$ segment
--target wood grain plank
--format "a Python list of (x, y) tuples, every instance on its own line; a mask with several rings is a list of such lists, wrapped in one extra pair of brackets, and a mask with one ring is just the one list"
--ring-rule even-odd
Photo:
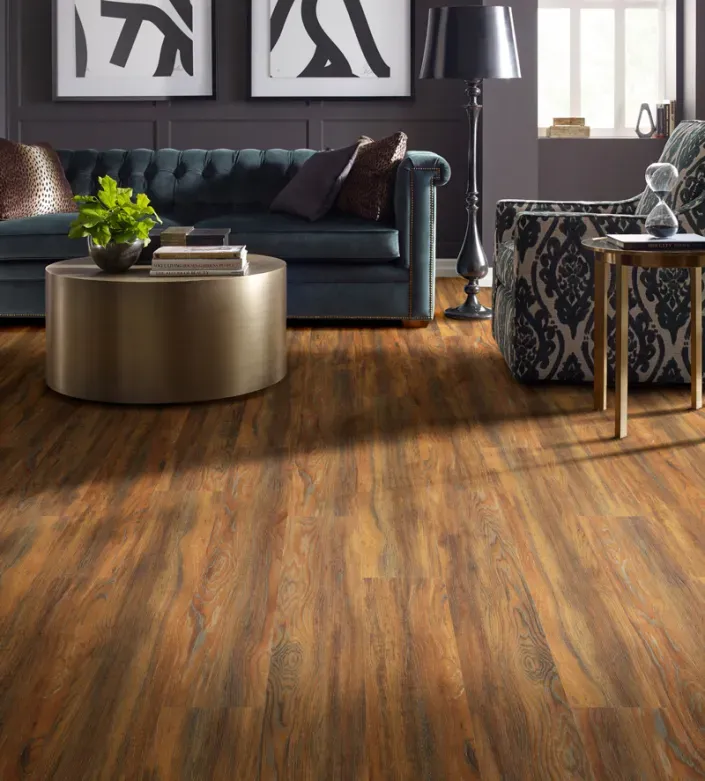
[(214, 781), (253, 781), (259, 777), (259, 748), (262, 720), (262, 710), (250, 708), (201, 709), (170, 707), (162, 710), (158, 716), (154, 740), (141, 777), (147, 779), (206, 779)]
[(364, 673), (364, 622), (361, 581), (353, 549), (349, 545), (350, 532), (347, 522), (339, 519), (311, 519), (298, 517), (291, 519), (284, 555), (274, 623), (271, 663), (268, 677), (262, 746), (261, 779), (325, 778), (355, 781), (366, 778), (364, 747), (365, 702)]
[(483, 779), (592, 779), (592, 774), (563, 687), (534, 602), (523, 574), (519, 555), (497, 503), (485, 491), (457, 492), (448, 497), (449, 507), (461, 507), (465, 523), (454, 523), (455, 532), (444, 534), (441, 547), (453, 619), (472, 718), (478, 764)]
[(413, 781), (420, 778), (434, 780), (480, 778), (472, 736), (471, 719), (444, 585), (438, 580), (386, 580), (366, 579), (365, 584), (365, 606), (368, 643), (365, 668), (366, 716), (366, 740), (370, 781)]

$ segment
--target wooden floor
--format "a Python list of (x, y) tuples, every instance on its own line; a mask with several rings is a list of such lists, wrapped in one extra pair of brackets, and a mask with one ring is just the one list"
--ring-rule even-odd
[[(689, 389), (649, 390), (632, 395), (629, 438), (614, 442), (612, 413), (593, 413), (591, 387), (524, 387), (512, 381), (491, 338), (489, 323), (464, 324), (439, 318), (428, 330), (382, 328), (291, 329), (289, 376), (282, 384), (245, 400), (166, 408), (121, 408), (72, 401), (48, 391), (43, 384), (44, 334), (40, 328), (0, 325), (0, 779), (127, 780), (457, 781), (461, 779), (703, 779), (705, 771), (705, 415), (689, 411)], [(446, 279), (439, 286), (440, 307), (456, 299), (459, 285)]]

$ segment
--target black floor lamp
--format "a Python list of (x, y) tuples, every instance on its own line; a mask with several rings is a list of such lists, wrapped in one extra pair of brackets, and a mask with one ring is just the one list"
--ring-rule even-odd
[(478, 301), (479, 281), (488, 274), (488, 265), (480, 237), (477, 219), (480, 201), (477, 180), (477, 143), (479, 119), (482, 108), (480, 101), (482, 80), (489, 78), (521, 78), (520, 68), (511, 7), (501, 6), (472, 6), (468, 7), (443, 7), (430, 9), (424, 55), (420, 79), (465, 79), (468, 102), (466, 106), (470, 129), (466, 202), (468, 219), (465, 237), (457, 262), (457, 272), (468, 281), (465, 290), (468, 299), (461, 306), (446, 310), (446, 316), (456, 319), (488, 319), (492, 313)]

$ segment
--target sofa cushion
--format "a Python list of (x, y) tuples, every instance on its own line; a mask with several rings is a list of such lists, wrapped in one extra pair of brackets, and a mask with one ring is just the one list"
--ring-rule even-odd
[(515, 246), (513, 241), (500, 243), (496, 255), (494, 273), (499, 281), (507, 288), (512, 289), (515, 282), (514, 255)]
[(312, 221), (317, 221), (329, 213), (355, 161), (359, 147), (357, 143), (345, 148), (318, 152), (306, 161), (301, 169), (276, 197), (270, 207), (271, 211), (285, 213)]
[[(69, 239), (67, 235), (71, 223), (76, 217), (76, 213), (61, 213), (4, 221), (0, 221), (0, 262), (12, 260), (56, 260), (73, 258), (87, 255), (87, 243), (85, 239), (79, 240)], [(176, 225), (174, 221), (168, 218), (162, 218), (166, 227)]]
[(34, 145), (27, 145), (0, 138), (0, 220), (20, 219), (33, 216), (75, 211), (73, 195), (56, 152), (46, 144)]
[(376, 221), (389, 219), (393, 210), (393, 202), (394, 186), (397, 168), (406, 155), (408, 140), (406, 134), (399, 132), (378, 142), (363, 136), (356, 160), (340, 192), (337, 203), (338, 208), (343, 212)]
[(288, 215), (262, 212), (244, 214), (227, 215), (200, 221), (195, 226), (199, 228), (231, 228), (231, 244), (246, 244), (249, 252), (275, 256), (287, 261), (300, 259), (313, 260), (346, 260), (357, 262), (387, 260), (391, 261), (399, 258), (399, 233), (393, 226), (341, 215), (332, 215), (313, 223), (306, 220)]

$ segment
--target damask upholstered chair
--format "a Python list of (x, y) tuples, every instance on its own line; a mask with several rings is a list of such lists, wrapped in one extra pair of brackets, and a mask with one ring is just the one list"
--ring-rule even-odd
[[(583, 239), (607, 234), (644, 232), (645, 219), (655, 202), (655, 196), (648, 189), (630, 200), (615, 202), (578, 202), (558, 203), (504, 200), (497, 205), (493, 299), (493, 335), (514, 377), (524, 382), (543, 381), (587, 382), (593, 380), (594, 255), (580, 245)], [(689, 335), (690, 331), (690, 286), (688, 270), (634, 269), (630, 287), (629, 383), (688, 383), (690, 379)], [(680, 219), (681, 230), (705, 235), (705, 121), (684, 121), (676, 128), (666, 145), (660, 161), (673, 163), (680, 172), (679, 183), (667, 200)], [(608, 362), (611, 379), (614, 375), (615, 281), (613, 268), (610, 291)]]

